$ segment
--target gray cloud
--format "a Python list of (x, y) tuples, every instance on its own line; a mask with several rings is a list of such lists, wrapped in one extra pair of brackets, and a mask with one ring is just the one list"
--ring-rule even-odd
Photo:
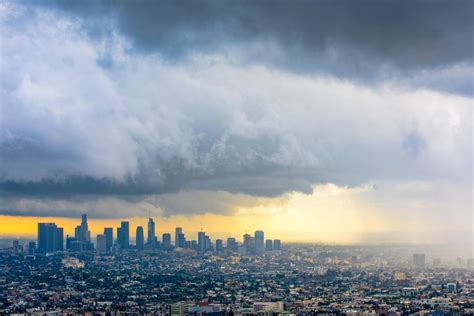
[[(301, 25), (295, 26), (296, 34), (307, 34), (299, 40), (303, 50), (295, 50), (295, 60), (306, 61), (311, 52), (328, 49), (310, 41), (310, 33), (318, 29), (301, 10), (308, 5), (308, 12), (315, 10), (311, 4), (298, 5), (293, 13), (276, 4), (274, 15), (281, 19), (281, 25), (270, 19), (264, 4), (246, 4), (241, 8), (229, 8), (255, 18), (232, 26), (214, 18), (221, 9), (218, 3), (197, 6), (196, 16), (185, 22), (181, 11), (166, 2), (153, 2), (148, 14), (140, 4), (130, 9), (130, 22), (120, 17), (132, 2), (119, 2), (109, 9), (107, 1), (99, 3), (106, 12), (112, 9), (108, 26), (113, 31), (118, 23), (120, 31), (92, 39), (84, 30), (84, 25), (101, 29), (106, 24), (76, 19), (59, 11), (5, 2), (0, 9), (0, 33), (4, 42), (0, 51), (1, 87), (0, 189), (3, 214), (53, 214), (75, 215), (87, 207), (103, 218), (112, 207), (123, 210), (109, 216), (149, 212), (150, 208), (165, 215), (180, 212), (230, 212), (227, 193), (241, 194), (240, 199), (252, 201), (259, 196), (274, 197), (293, 191), (311, 193), (314, 184), (325, 183), (353, 186), (372, 181), (418, 179), (427, 181), (441, 179), (467, 185), (472, 161), (471, 129), (471, 98), (430, 91), (416, 91), (390, 86), (379, 89), (323, 76), (304, 76), (284, 68), (275, 68), (263, 58), (245, 64), (233, 62), (233, 56), (241, 56), (244, 42), (251, 52), (274, 46), (276, 59), (289, 53), (280, 49), (297, 46), (288, 30), (301, 14)], [(398, 68), (426, 69), (410, 80), (421, 86), (438, 66), (453, 65), (448, 72), (471, 76), (458, 63), (470, 63), (469, 56), (447, 50), (425, 60), (400, 51), (382, 56), (370, 39), (361, 39), (347, 48), (368, 60), (384, 60)], [(348, 10), (323, 7), (317, 16), (329, 23), (327, 43), (340, 36), (331, 21)], [(192, 198), (165, 198), (195, 191), (216, 192), (215, 201), (192, 206)], [(152, 33), (137, 34), (140, 22), (153, 23), (151, 16), (161, 21), (166, 32), (148, 40)], [(439, 15), (459, 10), (460, 2), (444, 12), (432, 3)], [(91, 7), (66, 9), (75, 13), (98, 9), (90, 3)], [(206, 32), (213, 33), (207, 49), (202, 42)], [(387, 51), (391, 52), (391, 43), (381, 41)], [(443, 75), (431, 85), (442, 85)], [(160, 14), (168, 16), (168, 23), (159, 19)], [(392, 38), (401, 45), (401, 34)], [(85, 5), (80, 2), (59, 4)], [(415, 44), (414, 38), (404, 44)], [(324, 12), (333, 14), (323, 19)]]
[[(218, 52), (230, 55), (237, 63), (265, 64), (300, 73), (313, 74), (325, 74), (371, 84), (396, 80), (404, 83), (409, 80), (412, 87), (436, 89), (464, 95), (473, 95), (473, 49), (474, 9), (472, 1), (410, 1), (406, 3), (398, 1), (340, 1), (336, 4), (331, 1), (272, 1), (228, 2), (227, 1), (185, 1), (177, 3), (172, 1), (144, 2), (124, 1), (51, 1), (43, 4), (84, 20), (84, 25), (93, 38), (105, 39), (116, 29), (133, 43), (132, 50), (141, 53), (158, 53), (163, 57), (175, 62), (194, 54), (210, 54)], [(424, 76), (425, 72), (441, 73), (445, 77), (457, 77), (456, 81), (439, 80)], [(452, 67), (460, 64), (468, 65), (470, 72), (450, 74)]]

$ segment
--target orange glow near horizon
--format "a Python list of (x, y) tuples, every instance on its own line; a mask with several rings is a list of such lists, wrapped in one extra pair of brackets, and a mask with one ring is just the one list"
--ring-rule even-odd
[[(293, 242), (352, 243), (381, 242), (405, 242), (414, 243), (439, 242), (453, 233), (440, 230), (435, 218), (430, 218), (417, 213), (410, 216), (402, 216), (396, 211), (391, 211), (385, 206), (380, 207), (363, 199), (370, 188), (348, 188), (331, 185), (317, 186), (312, 194), (292, 193), (284, 199), (276, 199), (270, 203), (257, 202), (251, 205), (240, 206), (236, 205), (233, 212), (229, 215), (209, 214), (161, 216), (153, 216), (156, 226), (157, 235), (160, 241), (163, 233), (171, 233), (174, 239), (175, 227), (182, 227), (187, 240), (195, 240), (197, 232), (203, 229), (212, 239), (234, 237), (240, 241), (245, 233), (253, 234), (256, 229), (265, 231), (265, 238)], [(12, 238), (36, 238), (38, 222), (54, 222), (59, 226), (64, 228), (64, 235), (73, 235), (75, 226), (80, 224), (80, 218), (43, 217), (0, 216), (0, 236)], [(130, 238), (134, 239), (136, 226), (143, 226), (146, 233), (148, 217), (132, 217), (120, 219), (96, 219), (89, 216), (89, 226), (93, 237), (102, 233), (104, 227), (114, 227), (114, 235), (122, 220), (130, 221)], [(456, 231), (469, 233), (473, 230), (465, 221), (453, 220), (447, 227)], [(430, 231), (423, 230), (435, 227)]]

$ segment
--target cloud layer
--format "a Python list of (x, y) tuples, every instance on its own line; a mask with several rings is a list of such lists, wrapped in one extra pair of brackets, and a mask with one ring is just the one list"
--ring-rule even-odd
[(457, 2), (450, 7), (435, 2), (417, 16), (413, 6), (380, 6), (374, 2), (367, 3), (367, 13), (341, 1), (341, 8), (323, 4), (317, 7), (301, 2), (292, 12), (279, 3), (268, 9), (265, 4), (250, 4), (229, 10), (233, 18), (227, 19), (219, 2), (198, 5), (185, 20), (183, 9), (166, 2), (155, 3), (148, 8), (126, 2), (100, 3), (106, 19), (101, 23), (96, 15), (90, 21), (82, 18), (97, 8), (91, 3), (78, 2), (79, 7), (64, 7), (65, 3), (36, 7), (6, 2), (1, 5), (1, 92), (0, 185), (3, 214), (75, 215), (85, 208), (94, 210), (97, 217), (115, 217), (133, 215), (217, 212), (232, 213), (238, 205), (265, 204), (270, 197), (280, 197), (294, 191), (312, 193), (314, 185), (328, 183), (351, 187), (381, 181), (443, 181), (453, 190), (470, 187), (472, 156), (472, 57), (469, 49), (472, 11), (465, 11), (472, 3)]
[(470, 1), (429, 1), (417, 0), (404, 3), (397, 1), (364, 1), (356, 3), (350, 0), (340, 1), (336, 4), (330, 1), (301, 1), (289, 3), (285, 1), (266, 1), (235, 3), (209, 0), (200, 1), (139, 3), (128, 1), (87, 1), (75, 2), (55, 1), (44, 4), (71, 16), (87, 19), (86, 28), (91, 37), (100, 40), (107, 38), (110, 31), (117, 31), (130, 41), (132, 50), (139, 53), (157, 53), (168, 61), (177, 62), (195, 54), (211, 54), (219, 52), (239, 64), (262, 64), (301, 74), (331, 75), (372, 85), (387, 81), (410, 82), (409, 86), (428, 88), (460, 94), (473, 95), (473, 44), (472, 37), (474, 4)]

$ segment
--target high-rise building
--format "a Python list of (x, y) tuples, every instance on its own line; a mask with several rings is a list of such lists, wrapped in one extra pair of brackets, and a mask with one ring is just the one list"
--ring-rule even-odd
[(227, 249), (231, 251), (236, 252), (238, 251), (238, 245), (235, 238), (231, 237), (230, 236), (227, 240)]
[(144, 248), (144, 231), (142, 226), (138, 226), (136, 229), (136, 249), (139, 250), (143, 250)]
[(111, 251), (112, 250), (113, 242), (113, 228), (106, 227), (105, 229), (104, 227), (104, 234), (106, 238), (106, 249), (107, 251)]
[(13, 240), (13, 245), (12, 245), (13, 247), (12, 248), (13, 254), (18, 254), (20, 246), (19, 248), (19, 240)]
[(255, 243), (254, 239), (251, 235), (246, 233), (243, 237), (243, 246), (246, 247), (247, 251), (253, 253), (255, 249)]
[(267, 239), (265, 242), (265, 251), (272, 251), (273, 249), (273, 241), (271, 239)]
[(264, 246), (264, 232), (260, 230), (259, 230), (254, 233), (255, 244), (255, 251), (258, 255), (259, 254), (263, 253), (265, 249)]
[(179, 243), (179, 235), (183, 233), (182, 228), (180, 227), (176, 227), (175, 230), (175, 246), (177, 247), (181, 247), (181, 245)]
[(90, 242), (91, 240), (90, 232), (88, 228), (87, 217), (87, 215), (86, 214), (82, 214), (81, 226), (83, 233), (83, 238), (84, 238), (86, 242)]
[(107, 246), (107, 236), (104, 234), (98, 234), (96, 240), (97, 245), (96, 249), (98, 253), (104, 253), (108, 251)]
[(156, 239), (155, 230), (155, 224), (152, 218), (149, 218), (148, 225), (148, 227), (147, 244), (153, 246), (154, 248)]
[(281, 250), (281, 241), (279, 239), (275, 239), (273, 242), (273, 250), (277, 250), (277, 251)]
[(418, 267), (419, 268), (424, 268), (425, 266), (425, 254), (413, 254), (413, 262), (414, 266)]
[(250, 247), (252, 243), (253, 239), (251, 235), (249, 234), (244, 234), (243, 237), (243, 245)]
[[(80, 250), (78, 251), (85, 250), (92, 250), (93, 248), (93, 244), (91, 243), (90, 232), (88, 228), (87, 218), (87, 214), (82, 214), (81, 220), (81, 224), (75, 227), (75, 230), (74, 241), (79, 243), (80, 244), (76, 244), (76, 248), (80, 248)], [(72, 245), (72, 241), (71, 241), (66, 245), (68, 246)], [(66, 249), (70, 250), (69, 246), (68, 248)]]
[(34, 241), (30, 241), (32, 242), (29, 242), (28, 247), (28, 255), (34, 255), (36, 247), (36, 243)]
[(223, 240), (221, 239), (217, 239), (215, 244), (215, 248), (216, 252), (222, 252), (224, 251)]
[(167, 233), (163, 233), (162, 236), (162, 244), (163, 248), (168, 249), (171, 247), (171, 234)]
[(203, 231), (199, 232), (198, 233), (198, 250), (202, 252), (205, 252), (206, 250), (206, 237), (205, 232), (201, 232)]
[(184, 234), (182, 233), (181, 233), (177, 235), (178, 240), (177, 247), (186, 248), (186, 239)]
[(206, 235), (205, 238), (205, 247), (204, 251), (211, 251), (212, 249), (212, 244), (209, 236)]
[(125, 249), (129, 248), (129, 222), (127, 221), (123, 221), (122, 220), (121, 225), (117, 230), (117, 243), (120, 247), (121, 249)]
[(38, 223), (38, 251), (43, 253), (57, 251), (63, 251), (63, 228), (57, 227), (55, 223)]

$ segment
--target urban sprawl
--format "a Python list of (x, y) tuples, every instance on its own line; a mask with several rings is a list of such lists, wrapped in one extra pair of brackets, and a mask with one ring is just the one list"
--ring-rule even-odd
[(130, 244), (130, 223), (124, 220), (116, 230), (110, 227), (105, 228), (103, 234), (98, 234), (93, 242), (86, 215), (75, 229), (74, 236), (64, 238), (63, 229), (54, 223), (38, 223), (37, 242), (13, 240), (0, 251), (0, 314), (72, 315), (77, 314), (97, 315), (142, 314), (166, 316), (228, 316), (329, 315), (474, 315), (474, 262), (472, 258), (458, 258), (451, 264), (436, 258), (429, 258), (423, 253), (409, 253), (410, 249), (402, 246), (336, 246), (281, 243), (278, 239), (265, 239), (264, 231), (258, 230), (253, 235), (245, 234), (240, 242), (234, 237), (213, 240), (204, 232), (199, 232), (196, 240), (188, 240), (181, 227), (176, 227), (173, 241), (170, 233), (165, 233), (158, 239), (153, 219), (149, 218), (146, 239), (143, 226), (136, 227), (135, 244)]

